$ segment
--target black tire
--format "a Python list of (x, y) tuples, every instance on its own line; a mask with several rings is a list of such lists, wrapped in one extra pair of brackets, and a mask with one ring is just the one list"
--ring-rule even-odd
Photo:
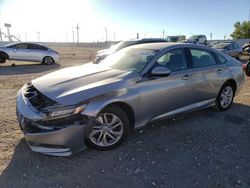
[(0, 57), (0, 63), (2, 63), (2, 64), (6, 62), (6, 58), (4, 57)]
[(44, 56), (42, 63), (46, 65), (51, 65), (55, 63), (54, 59), (50, 56), (46, 56), (45, 58)]
[[(233, 102), (236, 90), (235, 86), (229, 82), (226, 82), (222, 87), (219, 92), (216, 99), (214, 108), (212, 108), (218, 111), (225, 111), (230, 108)], [(225, 92), (227, 88), (231, 88), (229, 90), (233, 91), (232, 92), (232, 99), (231, 97), (229, 101), (229, 96), (228, 94), (228, 98), (227, 102), (223, 103), (223, 102), (225, 98), (222, 97), (225, 96)]]
[(250, 77), (250, 62), (249, 60), (246, 66), (245, 73), (245, 74)]
[(241, 60), (242, 55), (241, 51), (236, 58), (238, 59), (236, 60)]
[[(121, 119), (123, 129), (122, 133), (120, 137), (116, 142), (106, 146), (97, 144), (92, 140), (96, 139), (92, 137), (95, 137), (90, 135), (93, 133), (94, 129), (94, 125), (87, 130), (86, 136), (86, 140), (89, 146), (95, 149), (100, 150), (110, 150), (115, 148), (119, 146), (123, 143), (127, 136), (129, 131), (130, 123), (126, 113), (119, 107), (116, 105), (112, 105), (105, 108), (98, 114), (97, 119), (101, 117), (102, 115), (107, 114), (112, 114), (119, 118), (120, 121)], [(98, 136), (98, 133), (92, 135), (94, 135), (97, 137), (96, 140), (96, 142), (101, 134), (102, 134), (102, 140), (104, 136), (105, 136), (106, 140), (109, 138), (103, 134), (107, 134), (102, 132)], [(96, 126), (98, 127), (103, 127), (104, 124), (100, 123)], [(114, 136), (113, 133), (112, 135)]]

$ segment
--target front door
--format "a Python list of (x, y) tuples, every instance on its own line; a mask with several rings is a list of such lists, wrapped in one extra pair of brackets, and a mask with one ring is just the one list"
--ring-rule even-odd
[(167, 113), (185, 106), (189, 105), (193, 103), (192, 78), (192, 73), (188, 69), (185, 52), (184, 48), (180, 49), (175, 49), (167, 52), (163, 55), (157, 60), (152, 68), (159, 66), (164, 66), (172, 71), (169, 76), (163, 77), (156, 77), (148, 75), (138, 84), (139, 91), (141, 96), (141, 118), (145, 121), (152, 119), (157, 119), (158, 117), (162, 117)]

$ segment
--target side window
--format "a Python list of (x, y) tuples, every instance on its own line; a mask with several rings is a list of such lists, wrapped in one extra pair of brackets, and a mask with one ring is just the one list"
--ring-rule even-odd
[(190, 50), (192, 57), (192, 67), (195, 68), (204, 67), (212, 65), (215, 65), (216, 63), (216, 62), (212, 53), (204, 50), (198, 49), (192, 49)]
[(28, 45), (24, 43), (20, 43), (22, 44), (17, 44), (16, 47), (18, 49), (27, 49), (28, 47)]
[(185, 56), (185, 52), (184, 49), (176, 49), (178, 50), (173, 50), (166, 53), (160, 57), (157, 61), (158, 64), (167, 68), (171, 70), (171, 71), (175, 71), (187, 69), (187, 65)]
[(239, 49), (240, 48), (237, 44), (233, 44), (234, 48), (235, 49)]
[(227, 49), (229, 50), (233, 50), (233, 45), (231, 44), (229, 45), (228, 45)]
[(48, 49), (48, 48), (44, 46), (38, 45), (38, 49), (40, 50), (47, 51)]
[(6, 48), (16, 48), (16, 44), (12, 45), (11, 45)]
[(227, 62), (227, 60), (223, 55), (215, 53), (217, 64), (223, 64)]
[(36, 49), (36, 46), (33, 44), (29, 44), (28, 47), (28, 49), (34, 49), (32, 50)]

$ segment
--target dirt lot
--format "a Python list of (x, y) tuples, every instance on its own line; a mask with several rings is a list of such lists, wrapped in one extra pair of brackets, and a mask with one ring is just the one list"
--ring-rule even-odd
[[(97, 49), (85, 48), (61, 48), (57, 49), (61, 54), (61, 64), (49, 66), (22, 62), (9, 62), (0, 66), (0, 187), (33, 187), (148, 187), (209, 187), (213, 188), (234, 187), (250, 187), (250, 82), (248, 78), (244, 88), (236, 99), (231, 109), (225, 112), (218, 112), (208, 109), (184, 115), (168, 120), (149, 125), (143, 129), (132, 134), (122, 146), (114, 150), (103, 152), (89, 149), (75, 156), (65, 158), (42, 155), (30, 151), (25, 142), (16, 120), (15, 113), (15, 96), (18, 90), (24, 83), (47, 73), (61, 68), (84, 63), (89, 61)], [(17, 65), (11, 68), (12, 63)]]

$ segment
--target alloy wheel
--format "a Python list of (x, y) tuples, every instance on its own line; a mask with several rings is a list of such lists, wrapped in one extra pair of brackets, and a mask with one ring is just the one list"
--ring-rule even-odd
[(223, 108), (227, 108), (231, 105), (233, 98), (234, 92), (232, 88), (233, 87), (227, 86), (222, 90), (220, 98), (220, 103)]
[(95, 144), (98, 146), (105, 147), (113, 145), (117, 143), (121, 138), (123, 134), (123, 123), (119, 117), (114, 114), (110, 113), (101, 113), (97, 119), (97, 124), (93, 126), (92, 130), (89, 135), (89, 139)]

